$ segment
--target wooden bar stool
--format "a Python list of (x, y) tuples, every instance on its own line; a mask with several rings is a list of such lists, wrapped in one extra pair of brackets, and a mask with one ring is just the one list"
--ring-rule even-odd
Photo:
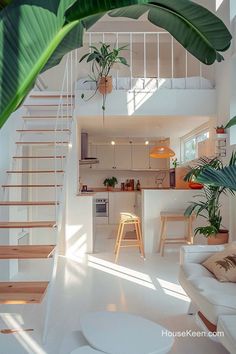
[[(121, 216), (116, 240), (114, 252), (116, 256), (115, 258), (115, 262), (117, 262), (119, 256), (120, 248), (123, 247), (138, 247), (140, 252), (143, 257), (144, 258), (145, 258), (143, 242), (140, 223), (140, 218), (134, 214), (130, 213), (122, 213), (124, 212), (120, 213)], [(125, 237), (125, 233), (124, 231), (125, 225), (134, 225), (136, 238), (135, 239), (131, 238)]]
[[(195, 215), (187, 216), (184, 215), (184, 211), (179, 211), (175, 212), (161, 212), (160, 215), (160, 220), (161, 224), (160, 231), (160, 239), (159, 243), (158, 252), (160, 252), (162, 257), (164, 254), (164, 250), (165, 244), (180, 244), (184, 243), (189, 244), (193, 244), (193, 222), (195, 218)], [(176, 221), (180, 222), (184, 222), (186, 224), (187, 228), (186, 234), (182, 237), (176, 238), (168, 238), (167, 233), (167, 226), (168, 222), (176, 222)]]

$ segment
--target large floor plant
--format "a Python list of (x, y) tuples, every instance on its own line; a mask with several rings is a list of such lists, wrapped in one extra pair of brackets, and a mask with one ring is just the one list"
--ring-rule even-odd
[[(195, 228), (195, 234), (201, 234), (208, 238), (208, 243), (221, 243), (220, 237), (223, 239), (222, 243), (225, 243), (227, 239), (227, 230), (222, 230), (222, 220), (221, 209), (222, 211), (221, 198), (222, 194), (226, 194), (227, 192), (234, 193), (236, 185), (232, 189), (232, 186), (221, 183), (215, 183), (210, 179), (205, 177), (211, 175), (217, 176), (224, 174), (227, 169), (236, 168), (236, 153), (233, 153), (228, 166), (224, 167), (220, 159), (216, 157), (212, 159), (204, 158), (199, 159), (199, 161), (189, 172), (184, 179), (188, 181), (194, 180), (199, 183), (203, 183), (204, 187), (200, 193), (196, 195), (197, 201), (191, 202), (189, 206), (185, 211), (185, 215), (188, 216), (194, 213), (198, 216), (205, 218), (208, 225)], [(235, 176), (234, 178), (234, 184), (235, 182)]]
[(229, 48), (232, 38), (227, 28), (221, 20), (207, 9), (189, 0), (67, 0), (0, 0), (0, 123), (0, 128), (13, 111), (18, 108), (33, 86), (38, 75), (42, 72), (58, 64), (64, 55), (70, 51), (83, 45), (83, 30), (89, 28), (106, 13), (114, 17), (125, 17), (137, 19), (146, 13), (149, 21), (153, 24), (164, 29), (172, 34), (175, 39), (194, 56), (204, 64), (210, 65), (216, 61), (221, 61), (224, 57), (218, 52), (224, 52)]

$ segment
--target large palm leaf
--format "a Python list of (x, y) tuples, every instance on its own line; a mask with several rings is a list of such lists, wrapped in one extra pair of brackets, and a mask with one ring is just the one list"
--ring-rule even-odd
[(151, 22), (166, 29), (190, 52), (205, 64), (211, 64), (216, 60), (223, 60), (218, 51), (224, 51), (229, 47), (231, 40), (231, 35), (221, 20), (204, 8), (188, 0), (106, 0), (12, 0), (0, 0), (0, 9), (10, 2), (0, 13), (0, 128), (9, 116), (21, 103), (32, 87), (39, 73), (59, 63), (62, 57), (69, 51), (82, 45), (82, 37), (83, 27), (88, 27), (105, 13), (113, 9), (110, 16), (125, 16), (138, 19), (143, 13), (148, 12), (148, 17)]
[(236, 166), (234, 165), (230, 165), (225, 167), (220, 170), (215, 170), (212, 168), (206, 168), (198, 177), (198, 181), (201, 183), (210, 185), (218, 187), (222, 187), (233, 191), (236, 191)]

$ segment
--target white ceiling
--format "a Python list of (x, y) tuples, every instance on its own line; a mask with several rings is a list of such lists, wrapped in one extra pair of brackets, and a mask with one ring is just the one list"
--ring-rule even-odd
[(100, 116), (90, 116), (86, 117), (80, 117), (78, 118), (80, 126), (82, 130), (88, 132), (89, 136), (94, 137), (130, 137), (157, 138), (180, 137), (188, 133), (194, 129), (207, 122), (211, 118), (196, 116), (198, 117), (182, 116), (110, 116), (105, 116), (105, 121), (103, 126), (103, 118)]

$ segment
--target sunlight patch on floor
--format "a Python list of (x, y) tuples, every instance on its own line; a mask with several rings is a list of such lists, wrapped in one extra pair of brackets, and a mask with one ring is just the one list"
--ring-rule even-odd
[(88, 266), (93, 268), (115, 276), (132, 282), (137, 284), (148, 288), (153, 290), (157, 290), (156, 289), (151, 279), (147, 274), (141, 273), (125, 267), (120, 266), (110, 262), (99, 259), (93, 256), (88, 256)]
[(167, 281), (159, 278), (156, 278), (161, 287), (165, 294), (169, 295), (184, 301), (189, 302), (191, 301), (181, 286), (172, 282)]
[(9, 315), (5, 317), (4, 321), (6, 324), (7, 328), (12, 329), (21, 329), (23, 330), (10, 335), (14, 336), (19, 343), (28, 353), (47, 354), (42, 348), (28, 333), (23, 331), (24, 329), (18, 321), (10, 314), (7, 314)]

